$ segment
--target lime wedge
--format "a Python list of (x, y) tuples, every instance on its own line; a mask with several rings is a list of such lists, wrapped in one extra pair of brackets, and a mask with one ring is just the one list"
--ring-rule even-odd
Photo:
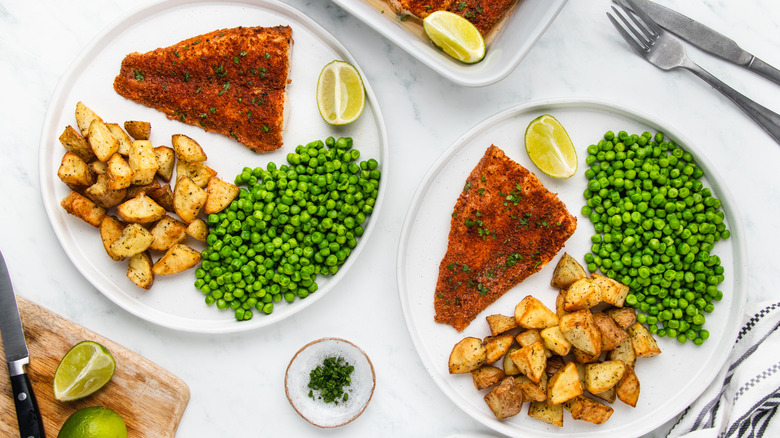
[(76, 344), (67, 352), (60, 362), (55, 372), (53, 386), (55, 398), (61, 401), (68, 401), (80, 399), (93, 393), (105, 385), (113, 376), (116, 366), (115, 361), (109, 350), (97, 342), (89, 341), (84, 341)]
[(317, 103), (320, 114), (325, 121), (332, 125), (343, 125), (353, 122), (359, 117), (363, 110), (365, 102), (365, 92), (363, 83), (359, 73), (355, 67), (348, 62), (336, 60), (324, 66), (320, 73), (317, 84)]
[(125, 423), (121, 416), (111, 409), (100, 406), (93, 406), (80, 409), (74, 412), (65, 422), (62, 426), (57, 438), (96, 438), (101, 437), (126, 438), (127, 434), (127, 428)]
[(569, 178), (575, 174), (578, 166), (578, 161), (576, 151), (568, 134), (559, 121), (550, 115), (542, 115), (531, 122), (528, 126), (525, 133), (525, 144), (527, 153), (534, 164), (544, 173), (555, 178)]
[(480, 61), (485, 57), (486, 47), (483, 37), (477, 28), (465, 18), (448, 11), (436, 11), (427, 16), (423, 21), (424, 31), (434, 44), (449, 55), (465, 63), (475, 63)]

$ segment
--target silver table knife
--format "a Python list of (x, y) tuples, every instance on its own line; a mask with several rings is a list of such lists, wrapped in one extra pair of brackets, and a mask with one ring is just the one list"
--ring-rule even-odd
[(45, 436), (42, 421), (30, 381), (24, 368), (29, 362), (29, 355), (22, 327), (15, 296), (10, 278), (2, 253), (0, 253), (0, 332), (7, 361), (21, 438), (41, 438)]
[(700, 49), (757, 73), (780, 85), (780, 71), (743, 49), (731, 39), (708, 27), (682, 14), (666, 7), (647, 0), (632, 0), (662, 27), (680, 37)]

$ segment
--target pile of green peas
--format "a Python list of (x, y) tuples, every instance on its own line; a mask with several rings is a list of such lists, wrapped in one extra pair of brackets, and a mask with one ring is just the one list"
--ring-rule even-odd
[(316, 275), (334, 275), (345, 262), (364, 232), (363, 225), (372, 212), (378, 196), (380, 173), (377, 161), (372, 158), (358, 163), (360, 152), (353, 148), (353, 139), (328, 137), (324, 142), (320, 140), (296, 147), (295, 152), (287, 155), (287, 163), (279, 166), (272, 162), (264, 168), (244, 168), (235, 179), (236, 185), (241, 186), (239, 194), (225, 210), (208, 216), (207, 222), (209, 229), (201, 265), (195, 272), (195, 287), (205, 294), (205, 302), (221, 310), (232, 309), (238, 321), (252, 319), (254, 310), (266, 314), (273, 313), (274, 305), (283, 299), (287, 302), (305, 298), (318, 289)]
[(695, 163), (692, 155), (670, 140), (666, 141), (663, 133), (644, 133), (640, 135), (608, 131), (598, 143), (588, 147), (586, 178), (590, 181), (584, 195), (586, 202), (581, 211), (593, 224), (595, 233), (591, 238), (591, 251), (584, 256), (588, 271), (598, 271), (631, 287), (624, 303), (638, 310), (636, 319), (647, 326), (652, 333), (700, 345), (710, 336), (708, 330), (704, 329), (705, 315), (714, 311), (714, 303), (722, 299), (723, 293), (718, 287), (724, 280), (724, 269), (718, 256), (712, 253), (716, 242), (730, 237), (721, 203), (700, 180), (704, 173)]

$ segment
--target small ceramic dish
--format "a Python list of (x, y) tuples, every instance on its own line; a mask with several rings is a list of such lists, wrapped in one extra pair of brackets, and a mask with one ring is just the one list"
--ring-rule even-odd
[[(343, 426), (360, 416), (367, 406), (372, 397), (376, 382), (373, 366), (369, 358), (360, 348), (348, 341), (337, 338), (323, 338), (309, 343), (297, 352), (288, 366), (285, 377), (285, 391), (288, 399), (298, 414), (311, 423), (319, 427), (328, 428)], [(330, 357), (341, 358), (355, 369), (350, 375), (351, 384), (343, 389), (348, 395), (348, 401), (336, 403), (326, 403), (316, 397), (308, 396), (311, 390), (308, 386), (311, 371), (322, 364), (325, 359)]]

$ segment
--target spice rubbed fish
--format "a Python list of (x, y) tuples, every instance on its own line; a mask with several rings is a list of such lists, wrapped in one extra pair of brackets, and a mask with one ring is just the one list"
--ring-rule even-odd
[(447, 250), (440, 264), (434, 300), (436, 322), (448, 324), (460, 331), (464, 330), (477, 315), (509, 290), (539, 270), (553, 258), (576, 229), (576, 218), (569, 213), (561, 200), (543, 186), (534, 174), (507, 157), (500, 148), (491, 145), (467, 179), (453, 210)]
[(518, 0), (389, 0), (390, 5), (400, 14), (414, 16), (423, 19), (435, 11), (442, 10), (452, 12), (465, 18), (474, 24), (482, 35), (486, 35), (506, 16), (511, 12)]
[(281, 147), (292, 42), (292, 29), (288, 26), (270, 27), (241, 27), (219, 30), (185, 40), (171, 46), (144, 53), (130, 53), (122, 62), (120, 72), (114, 82), (114, 90), (122, 96), (163, 112), (170, 118), (229, 136), (257, 152), (271, 151)]

